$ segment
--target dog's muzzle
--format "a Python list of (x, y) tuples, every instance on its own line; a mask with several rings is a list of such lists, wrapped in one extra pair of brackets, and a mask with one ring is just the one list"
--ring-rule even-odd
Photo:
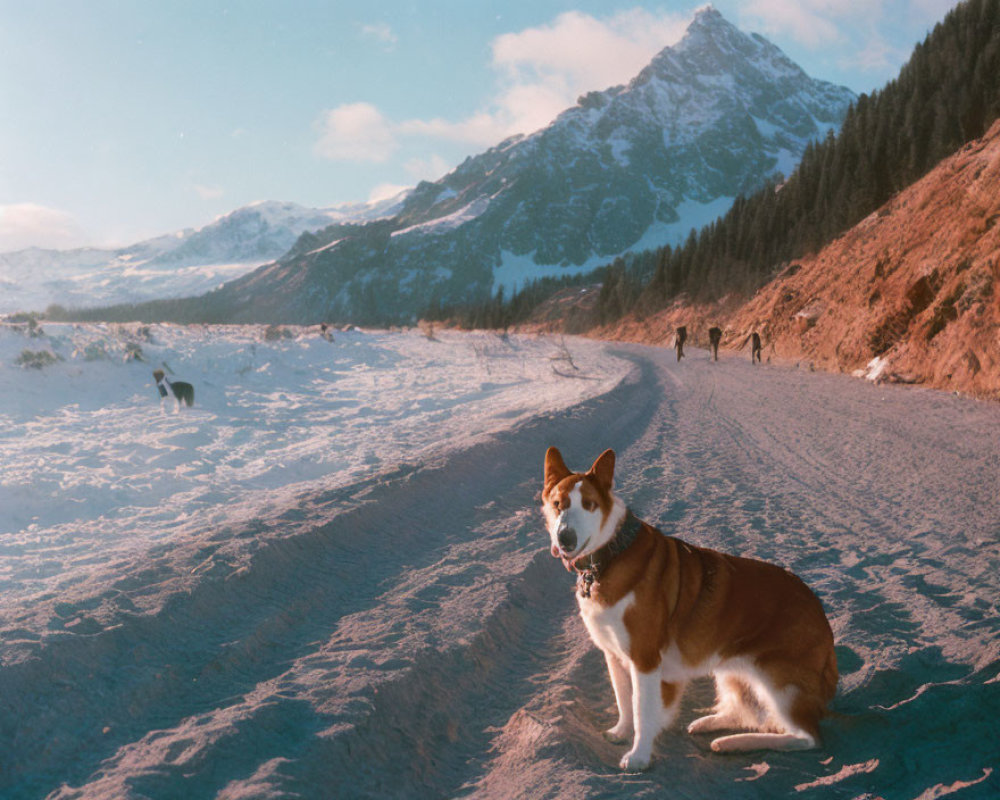
[(577, 547), (577, 535), (575, 530), (571, 526), (563, 525), (557, 529), (557, 541), (563, 552), (568, 553), (572, 552)]

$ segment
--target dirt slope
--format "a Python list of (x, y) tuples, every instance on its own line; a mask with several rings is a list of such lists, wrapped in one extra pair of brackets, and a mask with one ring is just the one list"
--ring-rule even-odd
[(817, 254), (795, 262), (745, 304), (731, 299), (708, 307), (682, 303), (646, 319), (633, 318), (599, 332), (599, 336), (658, 344), (667, 342), (675, 325), (686, 324), (696, 343), (704, 343), (709, 325), (720, 324), (726, 329), (723, 347), (740, 348), (751, 330), (758, 330), (765, 340), (765, 355), (808, 363), (827, 370), (863, 374), (873, 379), (918, 383), (1000, 400), (1000, 299), (995, 288), (1000, 277), (1000, 121), (982, 139), (971, 143)]

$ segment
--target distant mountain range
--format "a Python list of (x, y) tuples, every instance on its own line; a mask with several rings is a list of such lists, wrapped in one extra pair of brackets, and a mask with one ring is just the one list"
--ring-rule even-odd
[(580, 273), (610, 262), (619, 255), (682, 242), (691, 233), (724, 213), (738, 195), (750, 193), (796, 167), (808, 143), (837, 128), (855, 97), (849, 89), (813, 79), (762, 36), (743, 34), (710, 6), (698, 13), (681, 41), (658, 54), (629, 84), (587, 94), (549, 126), (529, 136), (517, 136), (468, 160), (436, 182), (423, 182), (401, 199), (396, 209), (363, 219), (342, 219), (303, 235), (281, 257), (200, 297), (115, 310), (114, 315), (185, 321), (349, 321), (375, 323), (411, 321), (431, 304), (483, 300), (502, 286), (509, 290), (540, 276)]
[(347, 221), (362, 222), (397, 213), (404, 194), (382, 202), (346, 205), (323, 209), (308, 208), (293, 203), (259, 202), (232, 212), (201, 228), (165, 235), (117, 249), (85, 248), (69, 250), (28, 249), (0, 254), (0, 314), (20, 310), (41, 310), (55, 303), (69, 308), (103, 306), (201, 294), (284, 255), (304, 232)]

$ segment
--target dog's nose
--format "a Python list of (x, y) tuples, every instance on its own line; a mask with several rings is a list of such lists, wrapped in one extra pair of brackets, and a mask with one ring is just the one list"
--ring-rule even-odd
[(557, 540), (560, 546), (563, 550), (568, 552), (575, 549), (577, 541), (577, 535), (574, 529), (568, 526), (562, 526), (557, 533)]

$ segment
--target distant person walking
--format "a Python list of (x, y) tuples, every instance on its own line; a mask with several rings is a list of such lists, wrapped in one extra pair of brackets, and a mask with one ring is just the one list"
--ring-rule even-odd
[(676, 351), (678, 363), (684, 356), (683, 347), (687, 336), (686, 326), (680, 326), (676, 328), (674, 344)]
[(718, 351), (722, 335), (722, 330), (716, 326), (709, 329), (709, 338), (713, 361), (718, 361)]
[(761, 356), (762, 348), (760, 335), (756, 331), (751, 333), (751, 359), (752, 363), (761, 363)]

